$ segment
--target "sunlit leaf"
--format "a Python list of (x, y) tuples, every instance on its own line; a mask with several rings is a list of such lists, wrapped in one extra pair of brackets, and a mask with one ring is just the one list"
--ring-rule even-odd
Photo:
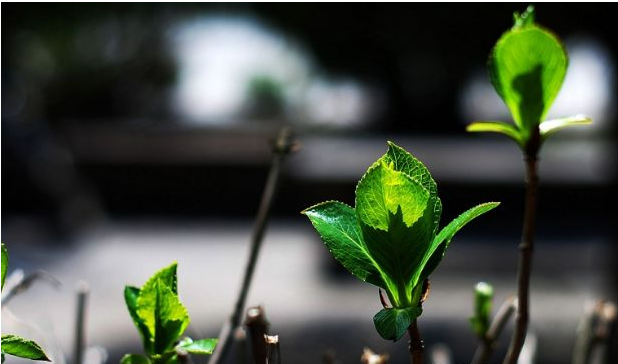
[(189, 317), (187, 311), (171, 288), (157, 279), (157, 280), (144, 286), (141, 291), (137, 300), (137, 314), (144, 323), (153, 341), (153, 353), (160, 354), (173, 347), (186, 328), (189, 322)]
[(139, 333), (143, 343), (144, 349), (147, 353), (152, 354), (153, 346), (153, 340), (147, 326), (145, 324), (143, 319), (138, 315), (137, 310), (137, 300), (140, 293), (140, 289), (135, 287), (129, 286), (125, 286), (124, 295), (125, 300), (128, 310), (133, 321)]
[(533, 129), (543, 120), (555, 98), (559, 92), (566, 73), (568, 62), (567, 54), (561, 42), (550, 32), (534, 24), (526, 22), (525, 26), (516, 26), (502, 35), (496, 44), (489, 58), (489, 71), (492, 84), (509, 109), (520, 132), (522, 139), (526, 140), (531, 134)]
[(515, 141), (519, 144), (523, 146), (523, 141), (520, 136), (519, 132), (514, 125), (498, 121), (481, 121), (479, 122), (474, 122), (468, 125), (465, 129), (469, 132), (493, 132), (505, 135)]
[(16, 335), (1, 335), (1, 348), (3, 353), (23, 358), (44, 361), (51, 361), (40, 346), (35, 342)]
[(412, 226), (423, 214), (429, 198), (429, 192), (421, 184), (402, 172), (396, 171), (383, 161), (379, 161), (373, 164), (359, 182), (356, 189), (356, 212), (360, 221), (373, 228), (387, 231), (389, 224), (389, 216), (396, 214), (399, 208), (401, 209), (403, 220), (407, 226)]

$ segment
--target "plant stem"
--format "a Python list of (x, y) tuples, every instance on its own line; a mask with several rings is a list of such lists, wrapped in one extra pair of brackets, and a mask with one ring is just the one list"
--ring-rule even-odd
[(472, 360), (472, 364), (482, 364), (487, 363), (495, 348), (496, 342), (499, 336), (503, 330), (507, 322), (515, 310), (516, 309), (515, 300), (513, 297), (509, 297), (499, 308), (490, 326), (477, 349)]
[(538, 148), (528, 148), (525, 153), (526, 177), (525, 183), (526, 187), (525, 207), (522, 232), (522, 241), (519, 247), (518, 278), (518, 285), (517, 312), (514, 331), (511, 343), (503, 364), (515, 364), (518, 358), (524, 343), (527, 331), (529, 319), (529, 286), (534, 245), (537, 199), (538, 180), (537, 169), (537, 154)]
[(423, 342), (421, 338), (416, 319), (415, 319), (408, 328), (408, 333), (410, 338), (409, 342), (410, 362), (412, 364), (423, 364), (423, 355), (424, 349)]
[(223, 361), (228, 353), (234, 330), (239, 326), (245, 305), (246, 298), (248, 294), (256, 264), (257, 259), (270, 213), (272, 202), (274, 198), (284, 157), (296, 149), (296, 145), (292, 140), (290, 128), (283, 128), (279, 133), (273, 149), (273, 156), (269, 173), (256, 218), (251, 243), (251, 248), (241, 288), (232, 314), (230, 318), (224, 325), (219, 336), (220, 341), (217, 349), (211, 357), (209, 364), (216, 364)]

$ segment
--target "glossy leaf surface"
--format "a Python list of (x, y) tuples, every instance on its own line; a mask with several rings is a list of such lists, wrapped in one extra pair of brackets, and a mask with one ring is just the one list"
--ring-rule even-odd
[(302, 213), (308, 217), (333, 256), (349, 271), (361, 280), (371, 283), (377, 286), (385, 288), (385, 284), (378, 266), (373, 260), (368, 252), (363, 239), (362, 233), (357, 221), (355, 210), (347, 205), (336, 201), (328, 201), (305, 209)]

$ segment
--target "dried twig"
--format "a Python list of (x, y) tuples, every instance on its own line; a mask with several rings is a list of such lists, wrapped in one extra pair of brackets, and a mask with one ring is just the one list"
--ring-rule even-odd
[(13, 298), (18, 294), (23, 292), (27, 290), (34, 282), (39, 280), (47, 282), (51, 284), (55, 288), (61, 287), (61, 283), (54, 277), (48, 273), (42, 270), (39, 270), (25, 277), (21, 276), (17, 282), (8, 290), (2, 295), (1, 302), (2, 306), (6, 304)]
[[(612, 363), (616, 358), (611, 356), (616, 354), (611, 352), (612, 346), (614, 343), (617, 328), (616, 319), (618, 312), (616, 305), (611, 302), (599, 301), (590, 312), (583, 317), (578, 328), (578, 333), (574, 349), (572, 364), (590, 364), (594, 362), (601, 363)], [(594, 358), (598, 359), (596, 362)]]
[(246, 298), (248, 294), (261, 245), (268, 220), (272, 203), (274, 198), (282, 166), (283, 161), (286, 155), (298, 149), (298, 143), (293, 141), (291, 132), (289, 128), (283, 128), (279, 133), (273, 148), (273, 156), (271, 166), (257, 215), (251, 242), (251, 249), (242, 284), (233, 312), (230, 318), (224, 325), (220, 333), (218, 349), (212, 354), (209, 364), (217, 364), (224, 361), (227, 355), (234, 331), (239, 325), (245, 305)]
[(264, 335), (264, 339), (266, 344), (267, 350), (267, 355), (266, 360), (268, 364), (281, 364), (281, 360), (279, 340), (279, 335)]
[(268, 347), (265, 338), (268, 331), (269, 324), (265, 317), (264, 310), (259, 306), (248, 309), (246, 317), (245, 324), (247, 326), (251, 342), (252, 352), (254, 360), (253, 364), (267, 364)]
[(77, 298), (76, 319), (73, 364), (83, 364), (84, 348), (86, 347), (85, 326), (85, 322), (87, 302), (89, 294), (89, 286), (84, 282), (79, 282), (77, 289)]
[(509, 319), (516, 309), (516, 299), (513, 297), (508, 297), (499, 308), (490, 326), (480, 344), (476, 350), (471, 364), (482, 364), (487, 363), (496, 346), (499, 337)]

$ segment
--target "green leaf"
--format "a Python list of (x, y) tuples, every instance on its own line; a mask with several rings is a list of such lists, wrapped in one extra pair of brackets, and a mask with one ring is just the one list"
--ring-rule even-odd
[(474, 314), (470, 319), (472, 329), (479, 338), (484, 338), (490, 324), (490, 317), (492, 308), (493, 292), (493, 288), (491, 285), (484, 282), (478, 282), (474, 288)]
[(538, 125), (544, 118), (560, 89), (565, 76), (568, 63), (566, 51), (558, 38), (548, 31), (534, 24), (525, 23), (525, 26), (516, 26), (501, 36), (490, 55), (489, 64), (490, 79), (495, 89), (509, 109), (524, 141), (528, 139)]
[(140, 289), (135, 287), (129, 286), (125, 286), (124, 295), (125, 300), (128, 310), (133, 321), (139, 333), (142, 340), (144, 349), (148, 354), (152, 354), (153, 347), (152, 346), (153, 340), (148, 329), (143, 320), (137, 313), (138, 308), (137, 304), (137, 300), (140, 294)]
[(35, 360), (50, 361), (50, 360), (39, 345), (35, 342), (16, 335), (1, 335), (1, 347), (3, 353), (23, 358)]
[(432, 215), (423, 214), (423, 218), (433, 218), (433, 223), (432, 234), (436, 234), (441, 215), (442, 205), (437, 193), (437, 185), (433, 179), (429, 171), (425, 165), (404, 149), (389, 141), (387, 153), (381, 158), (387, 165), (391, 165), (394, 170), (404, 173), (422, 185), (430, 194), (428, 205), (428, 209), (432, 209)]
[(142, 290), (146, 289), (150, 286), (154, 285), (158, 279), (163, 285), (169, 286), (173, 293), (178, 294), (177, 289), (177, 262), (173, 262), (173, 263), (166, 267), (159, 270), (146, 282), (142, 288)]
[(511, 124), (506, 123), (498, 121), (481, 121), (479, 122), (474, 122), (468, 125), (466, 129), (469, 132), (493, 132), (503, 134), (517, 142), (519, 145), (523, 146), (523, 142), (520, 136), (520, 134), (516, 127)]
[(149, 358), (145, 356), (136, 354), (127, 354), (122, 357), (120, 364), (151, 364), (151, 362)]
[(301, 212), (308, 217), (313, 225), (320, 235), (322, 240), (335, 258), (338, 261), (349, 271), (355, 276), (362, 280), (381, 287), (386, 288), (379, 269), (367, 251), (357, 219), (355, 210), (347, 205), (336, 201), (327, 201), (311, 207)]
[(539, 126), (541, 136), (544, 140), (550, 135), (557, 131), (568, 127), (575, 126), (591, 124), (593, 119), (584, 115), (575, 115), (568, 117), (562, 118), (543, 121)]
[(153, 354), (161, 354), (172, 348), (189, 323), (189, 317), (187, 311), (171, 288), (158, 279), (153, 282), (149, 281), (142, 289), (137, 300), (137, 314), (148, 330), (153, 347)]
[(1, 243), (1, 286), (0, 288), (3, 288), (8, 268), (8, 252), (4, 244), (5, 243)]
[(218, 339), (214, 338), (203, 339), (194, 341), (190, 338), (186, 338), (177, 346), (183, 349), (192, 354), (201, 355), (205, 355), (212, 354), (218, 342)]
[(417, 279), (418, 282), (429, 276), (438, 265), (450, 243), (451, 240), (456, 233), (468, 223), (479, 216), (497, 207), (501, 203), (497, 202), (491, 202), (478, 205), (466, 211), (453, 220), (437, 234), (423, 259), (423, 271)]
[(406, 174), (393, 169), (394, 162), (387, 164), (382, 159), (373, 164), (357, 185), (356, 192), (356, 210), (358, 219), (370, 227), (386, 231), (388, 230), (390, 216), (397, 213), (400, 207), (403, 220), (407, 226), (412, 226), (422, 215), (427, 206), (430, 193), (420, 183), (414, 180)]
[[(424, 253), (428, 248), (432, 238), (430, 219), (420, 219), (409, 228), (403, 220), (401, 209), (399, 207), (397, 213), (390, 216), (388, 231), (384, 231), (370, 227), (361, 222), (361, 227), (368, 251), (385, 275), (385, 281), (387, 285), (387, 291), (392, 304), (398, 308), (408, 307), (415, 304), (412, 300), (412, 291), (416, 284), (413, 277), (418, 275), (419, 271), (422, 267), (421, 262)], [(425, 213), (432, 214), (428, 208)]]
[(383, 339), (397, 341), (403, 336), (414, 319), (421, 315), (423, 309), (419, 307), (410, 307), (405, 309), (389, 308), (383, 309), (376, 314), (373, 319), (376, 330)]

